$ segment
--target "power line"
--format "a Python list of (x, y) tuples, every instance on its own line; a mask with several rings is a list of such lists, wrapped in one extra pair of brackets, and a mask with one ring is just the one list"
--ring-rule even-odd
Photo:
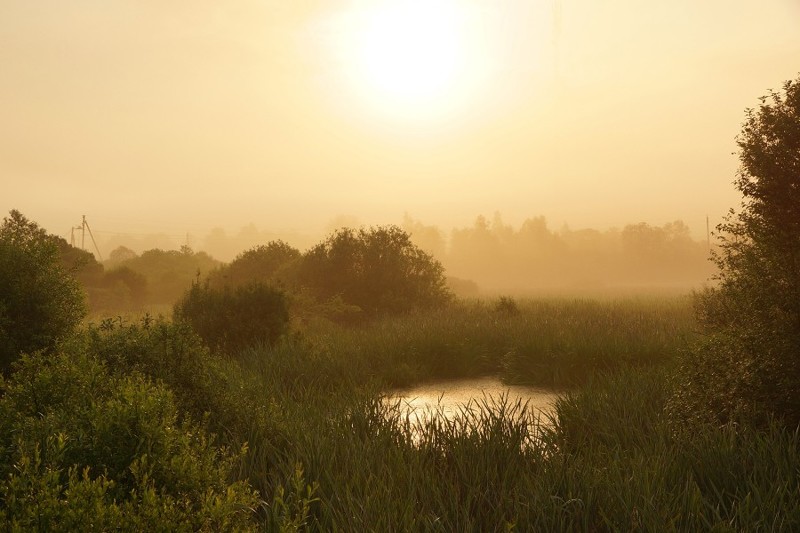
[(87, 230), (88, 230), (92, 243), (100, 261), (102, 261), (102, 255), (97, 244), (87, 220), (86, 219), (86, 215), (82, 215), (82, 221), (80, 225), (71, 227), (70, 231), (71, 235), (71, 246), (75, 247), (75, 235), (74, 233), (76, 229), (81, 231), (81, 250), (85, 250), (85, 235)]

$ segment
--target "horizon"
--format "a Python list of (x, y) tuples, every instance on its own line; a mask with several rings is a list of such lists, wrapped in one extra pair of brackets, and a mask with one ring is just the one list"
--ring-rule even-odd
[(399, 224), (405, 213), (424, 223), (444, 228), (466, 227), (478, 216), (499, 212), (514, 227), (529, 217), (544, 216), (551, 227), (608, 229), (642, 221), (655, 225), (683, 219), (696, 239), (704, 238), (706, 215), (713, 225), (742, 201), (732, 185), (738, 165), (735, 140), (747, 109), (758, 105), (760, 97), (798, 74), (800, 4), (785, 0), (756, 5), (746, 2), (675, 3), (647, 7), (631, 0), (597, 4), (582, 0), (489, 3), (475, 0), (427, 2), (347, 1), (286, 4), (251, 0), (231, 7), (203, 1), (190, 6), (137, 4), (36, 3), (12, 0), (0, 25), (0, 59), (7, 77), (0, 90), (2, 212), (16, 208), (54, 234), (64, 235), (85, 214), (95, 230), (120, 233), (203, 234), (218, 226), (231, 233), (249, 225), (276, 233), (319, 234), (337, 217), (350, 215), (365, 225)]

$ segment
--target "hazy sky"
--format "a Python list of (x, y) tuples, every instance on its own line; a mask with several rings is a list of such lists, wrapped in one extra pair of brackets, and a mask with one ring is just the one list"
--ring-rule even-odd
[(759, 96), (800, 74), (800, 0), (693, 0), (429, 1), (247, 0), (224, 2), (205, 0), (3, 0), (0, 4), (0, 211), (16, 208), (51, 231), (62, 235), (86, 213), (95, 231), (201, 233), (217, 225), (234, 230), (249, 223), (266, 230), (321, 231), (337, 214), (355, 215), (364, 223), (398, 223), (404, 214), (445, 227), (469, 225), (476, 215), (499, 212), (513, 225), (530, 216), (545, 215), (552, 226), (607, 228), (642, 221), (658, 224), (681, 218), (700, 236), (708, 213), (714, 221), (740, 201), (732, 185), (737, 165), (735, 139), (747, 108), (757, 105)]

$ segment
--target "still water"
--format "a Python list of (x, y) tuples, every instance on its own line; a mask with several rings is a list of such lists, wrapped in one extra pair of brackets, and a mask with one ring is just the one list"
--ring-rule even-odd
[(498, 404), (505, 400), (506, 405), (512, 406), (519, 403), (527, 406), (527, 411), (546, 424), (554, 413), (554, 405), (561, 392), (554, 390), (524, 386), (506, 385), (496, 378), (481, 378), (466, 380), (431, 382), (411, 388), (394, 390), (387, 396), (387, 401), (399, 404), (403, 416), (414, 418), (425, 418), (436, 412), (448, 418), (454, 418), (465, 409), (496, 409)]

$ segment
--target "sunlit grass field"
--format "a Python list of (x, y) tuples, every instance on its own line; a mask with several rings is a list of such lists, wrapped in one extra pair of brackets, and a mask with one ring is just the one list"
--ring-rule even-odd
[(323, 322), (311, 323), (286, 342), (275, 348), (245, 355), (250, 364), (262, 367), (264, 372), (288, 372), (293, 380), (309, 380), (317, 386), (326, 387), (355, 380), (360, 383), (375, 381), (386, 386), (404, 386), (427, 380), (496, 375), (508, 383), (554, 386), (570, 386), (586, 382), (598, 373), (629, 367), (661, 365), (671, 359), (693, 336), (693, 314), (690, 297), (642, 298), (597, 300), (568, 299), (471, 301), (460, 302), (439, 310), (374, 321), (358, 327), (342, 327)]
[[(800, 435), (775, 425), (763, 432), (735, 426), (684, 426), (672, 420), (666, 408), (675, 386), (672, 366), (696, 336), (691, 297), (641, 297), (595, 299), (551, 298), (460, 301), (442, 309), (344, 326), (320, 319), (304, 322), (274, 346), (256, 346), (224, 357), (200, 351), (166, 325), (127, 332), (122, 324), (136, 322), (134, 316), (115, 318), (100, 346), (104, 356), (166, 382), (189, 412), (206, 413), (203, 423), (218, 443), (232, 450), (246, 449), (231, 473), (231, 481), (246, 480), (258, 491), (259, 504), (251, 510), (253, 528), (270, 531), (589, 531), (796, 530), (800, 525)], [(548, 420), (541, 421), (539, 412), (504, 398), (482, 398), (456, 416), (407, 420), (403, 407), (389, 399), (395, 389), (431, 381), (492, 376), (508, 384), (527, 384), (563, 391)]]
[[(273, 349), (254, 349), (241, 354), (241, 377), (263, 400), (263, 415), (254, 417), (248, 433), (236, 437), (249, 443), (249, 452), (239, 472), (261, 491), (264, 502), (260, 515), (270, 529), (283, 524), (303, 524), (312, 530), (375, 531), (535, 531), (789, 530), (800, 525), (798, 465), (800, 451), (798, 434), (775, 428), (758, 434), (730, 427), (685, 429), (674, 426), (665, 414), (671, 363), (694, 333), (690, 298), (640, 299), (601, 301), (571, 300), (520, 301), (513, 312), (493, 302), (467, 302), (438, 312), (381, 321), (354, 329), (318, 323)], [(557, 403), (553, 423), (539, 426), (524, 405), (499, 402), (495, 409), (469, 410), (454, 419), (434, 418), (420, 427), (403, 417), (401, 408), (381, 400), (390, 387), (426, 380), (495, 374), (508, 382), (571, 387)]]

